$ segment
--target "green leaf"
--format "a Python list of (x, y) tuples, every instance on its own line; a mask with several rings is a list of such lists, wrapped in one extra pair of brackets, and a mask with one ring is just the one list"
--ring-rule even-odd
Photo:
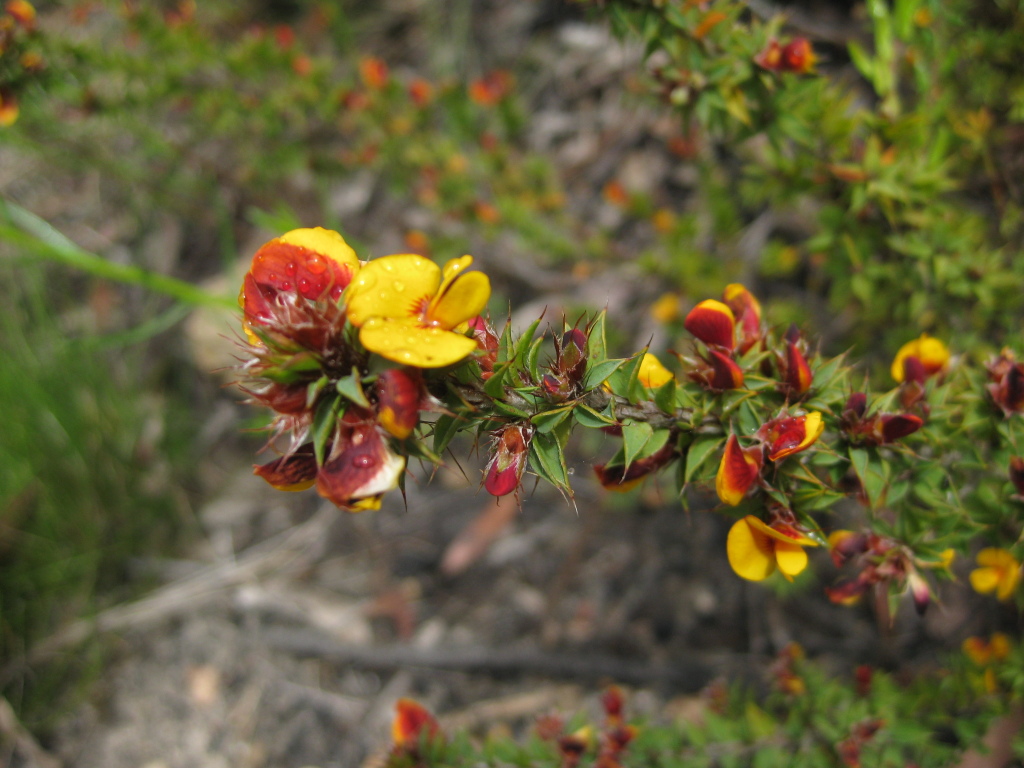
[(487, 395), (495, 400), (500, 400), (504, 395), (504, 387), (507, 376), (513, 365), (512, 360), (494, 369), (492, 376), (484, 383), (484, 390)]
[(537, 474), (560, 489), (566, 491), (571, 496), (568, 480), (568, 472), (565, 464), (564, 453), (561, 445), (554, 435), (548, 434), (536, 433), (530, 443), (530, 455), (532, 467)]
[(437, 454), (443, 453), (455, 435), (459, 431), (463, 424), (462, 420), (455, 416), (445, 414), (438, 417), (434, 424), (433, 433), (433, 451)]
[(327, 443), (334, 433), (338, 415), (343, 412), (341, 396), (327, 396), (321, 400), (314, 414), (311, 430), (316, 461), (318, 466), (323, 466)]
[(874, 61), (863, 47), (858, 42), (850, 42), (848, 45), (848, 50), (852, 62), (861, 74), (868, 80), (874, 82), (875, 65)]
[(538, 433), (544, 434), (550, 432), (569, 417), (573, 413), (574, 405), (569, 405), (534, 415), (530, 420), (536, 425)]
[(531, 346), (534, 342), (533, 337), (540, 323), (542, 318), (537, 318), (526, 330), (515, 343), (514, 359), (519, 363), (520, 367), (525, 367), (527, 356)]
[(639, 455), (653, 435), (654, 431), (650, 424), (643, 422), (631, 422), (622, 425), (625, 465), (626, 470)]
[(538, 382), (540, 378), (537, 364), (540, 349), (544, 340), (543, 336), (534, 340), (527, 353), (525, 364), (526, 370), (528, 370), (534, 382)]
[(307, 388), (306, 407), (308, 409), (312, 408), (320, 394), (329, 382), (329, 378), (327, 375), (323, 375), (315, 382), (309, 384)]
[(365, 408), (369, 408), (370, 404), (362, 388), (358, 369), (353, 368), (353, 373), (336, 381), (336, 388), (339, 394), (352, 402)]
[(607, 348), (605, 332), (605, 328), (607, 312), (603, 309), (593, 320), (590, 325), (587, 348), (588, 357), (593, 360), (604, 361), (607, 357)]
[(674, 413), (676, 409), (677, 385), (675, 379), (670, 379), (668, 382), (654, 390), (654, 401), (656, 405), (662, 412), (670, 414)]
[(588, 391), (600, 386), (614, 373), (628, 361), (625, 359), (608, 359), (592, 365), (588, 365), (588, 369), (584, 381), (584, 389)]
[(615, 420), (608, 416), (599, 412), (592, 408), (582, 404), (578, 404), (573, 412), (577, 423), (585, 427), (592, 428), (599, 428), (610, 425), (615, 424)]
[(715, 453), (725, 443), (725, 436), (699, 436), (688, 449), (686, 457), (686, 467), (684, 475), (684, 482), (689, 483), (698, 469), (705, 463), (709, 456)]

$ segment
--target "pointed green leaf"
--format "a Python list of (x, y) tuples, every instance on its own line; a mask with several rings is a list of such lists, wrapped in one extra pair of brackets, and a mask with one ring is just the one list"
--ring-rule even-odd
[(622, 426), (625, 461), (625, 469), (629, 468), (634, 459), (638, 457), (653, 435), (653, 428), (647, 422), (627, 422)]
[(601, 413), (586, 405), (578, 404), (573, 412), (577, 423), (585, 427), (592, 428), (599, 428), (614, 424), (615, 420), (608, 416)]
[(573, 412), (574, 405), (569, 405), (534, 415), (531, 420), (536, 426), (538, 432), (543, 434), (550, 432), (569, 417)]
[(596, 388), (600, 386), (628, 360), (625, 359), (608, 359), (589, 365), (584, 380), (584, 388), (588, 391)]
[(567, 470), (562, 447), (555, 437), (549, 434), (543, 434), (537, 433), (530, 443), (530, 449), (531, 466), (537, 474), (560, 489), (570, 493)]
[(323, 466), (328, 441), (333, 437), (338, 415), (343, 412), (341, 396), (327, 396), (321, 399), (314, 414), (311, 430), (316, 461), (318, 466)]
[(370, 404), (362, 388), (360, 381), (359, 373), (357, 369), (353, 369), (353, 373), (336, 381), (336, 388), (339, 394), (352, 402), (365, 408), (369, 408)]
[(692, 480), (695, 473), (706, 461), (712, 455), (724, 444), (725, 438), (719, 435), (709, 436), (705, 435), (697, 438), (689, 448), (686, 455), (686, 466), (683, 478), (685, 484)]

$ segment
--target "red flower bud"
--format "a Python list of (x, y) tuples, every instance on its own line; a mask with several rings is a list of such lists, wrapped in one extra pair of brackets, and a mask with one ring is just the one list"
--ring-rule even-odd
[(484, 486), (489, 493), (497, 497), (506, 495), (518, 489), (527, 462), (529, 443), (535, 430), (530, 425), (512, 425), (497, 432), (493, 445), (493, 454), (488, 465)]
[(499, 344), (499, 338), (487, 320), (480, 315), (467, 322), (477, 341), (478, 348), (484, 353), (476, 358), (482, 370), (482, 377), (485, 381), (492, 375), (496, 363)]
[(788, 340), (786, 354), (785, 386), (789, 390), (790, 394), (803, 395), (810, 389), (813, 377), (808, 364), (802, 352), (793, 340)]
[(915, 432), (923, 426), (923, 421), (919, 416), (908, 414), (882, 414), (875, 418), (874, 432), (878, 436), (880, 445), (892, 442)]
[(999, 406), (1006, 416), (1019, 412), (1024, 412), (1024, 363), (1018, 363), (1011, 352), (1005, 349), (1000, 356), (987, 364), (989, 376), (992, 381), (987, 388), (994, 402)]
[(850, 395), (844, 407), (842, 415), (844, 420), (850, 420), (862, 418), (866, 412), (867, 400), (867, 395), (861, 392), (857, 392)]
[(815, 61), (815, 57), (811, 43), (805, 38), (800, 37), (793, 40), (784, 47), (781, 52), (781, 68), (786, 71), (804, 74), (810, 73), (813, 69)]
[(764, 50), (757, 54), (754, 58), (755, 63), (765, 69), (772, 71), (777, 71), (781, 69), (782, 63), (782, 49), (778, 42), (773, 39), (768, 44)]
[(727, 305), (715, 300), (709, 299), (701, 302), (692, 309), (685, 319), (684, 327), (699, 340), (710, 346), (717, 346), (730, 351), (735, 347), (735, 321), (732, 311)]
[(399, 439), (407, 439), (419, 422), (419, 412), (423, 395), (422, 377), (417, 369), (398, 368), (384, 370), (378, 377), (376, 385), (378, 398), (378, 423), (390, 434)]
[(295, 451), (269, 463), (254, 467), (253, 473), (261, 477), (278, 490), (299, 491), (310, 488), (314, 483), (317, 473), (317, 468), (312, 444), (305, 444)]

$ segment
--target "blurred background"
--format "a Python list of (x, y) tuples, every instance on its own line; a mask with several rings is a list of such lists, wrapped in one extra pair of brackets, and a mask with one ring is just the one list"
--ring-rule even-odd
[[(940, 150), (914, 134), (899, 155), (817, 122), (851, 164), (823, 156), (786, 172), (771, 124), (739, 120), (737, 129), (716, 129), (716, 111), (687, 113), (683, 81), (667, 59), (646, 59), (642, 35), (614, 36), (615, 3), (385, 0), (379, 3), (256, 0), (192, 2), (80, 2), (8, 3), (0, 36), (0, 509), (0, 675), (7, 757), (27, 764), (135, 767), (359, 765), (384, 741), (392, 700), (413, 694), (482, 728), (567, 704), (608, 678), (638, 687), (640, 710), (685, 709), (710, 678), (748, 666), (794, 639), (843, 668), (866, 659), (893, 664), (959, 640), (989, 620), (951, 594), (943, 620), (902, 618), (879, 634), (869, 614), (805, 597), (821, 591), (814, 575), (758, 593), (732, 576), (722, 556), (725, 522), (682, 510), (667, 485), (611, 497), (594, 484), (590, 467), (607, 446), (591, 435), (575, 445), (576, 509), (548, 487), (498, 505), (478, 491), (482, 459), (467, 442), (439, 472), (416, 467), (406, 500), (394, 493), (380, 513), (351, 517), (312, 494), (281, 494), (251, 476), (266, 419), (232, 387), (240, 326), (234, 299), (252, 253), (265, 241), (299, 225), (337, 228), (363, 259), (402, 251), (442, 260), (470, 252), (495, 285), (491, 314), (521, 324), (608, 308), (611, 345), (623, 354), (678, 345), (686, 309), (738, 281), (764, 299), (770, 325), (803, 322), (832, 354), (851, 348), (883, 370), (897, 346), (927, 330), (994, 347), (1020, 337), (1020, 145), (1019, 8), (998, 8), (977, 17), (972, 55), (992, 64), (973, 80), (944, 58), (930, 75), (947, 86), (950, 129)], [(861, 4), (804, 3), (788, 8), (788, 28), (813, 38), (819, 70), (850, 89), (852, 104), (885, 100), (849, 50), (870, 28)], [(911, 231), (895, 242), (867, 229), (876, 221), (933, 215), (944, 258), (927, 262)], [(771, 115), (786, 118), (784, 98), (813, 102), (810, 79), (772, 93)], [(956, 185), (965, 221), (926, 207)], [(770, 30), (747, 45), (746, 74)], [(445, 654), (448, 647), (480, 649), (481, 658)], [(491, 715), (472, 714), (479, 701), (496, 702)]]

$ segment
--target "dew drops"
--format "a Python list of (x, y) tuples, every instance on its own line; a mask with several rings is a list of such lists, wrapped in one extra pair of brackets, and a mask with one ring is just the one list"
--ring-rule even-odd
[(392, 287), (395, 292), (404, 292), (405, 288), (405, 284), (399, 281), (393, 283)]
[(309, 292), (311, 287), (311, 282), (306, 278), (300, 278), (298, 284), (299, 292), (308, 297)]
[(322, 274), (327, 268), (327, 263), (323, 256), (314, 253), (307, 258), (306, 263), (306, 269), (312, 274), (317, 275)]
[(385, 261), (383, 264), (383, 269), (387, 272), (393, 272), (394, 270), (394, 266), (390, 263)]
[(364, 272), (359, 275), (357, 282), (359, 287), (368, 289), (373, 287), (376, 283), (376, 278), (372, 273)]
[(288, 281), (283, 281), (280, 285), (280, 290), (285, 291), (290, 291), (292, 288), (292, 283)]
[(331, 288), (330, 294), (330, 298), (335, 301), (339, 300), (344, 292), (344, 287), (340, 285), (336, 285)]
[(286, 266), (285, 270), (287, 275), (292, 276), (296, 275), (297, 268), (297, 264), (294, 262), (289, 262)]
[(369, 454), (363, 453), (352, 457), (351, 462), (354, 467), (358, 469), (370, 469), (376, 466), (378, 462), (376, 458)]

